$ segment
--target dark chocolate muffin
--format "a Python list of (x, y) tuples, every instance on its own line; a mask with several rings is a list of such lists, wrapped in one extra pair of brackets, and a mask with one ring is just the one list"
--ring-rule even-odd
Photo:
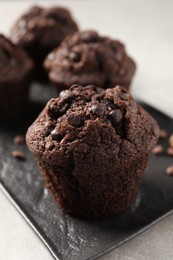
[(18, 19), (13, 28), (11, 32), (11, 38), (14, 43), (20, 45), (25, 48), (31, 58), (32, 57), (36, 64), (38, 78), (43, 78), (44, 74), (42, 74), (43, 72), (42, 62), (47, 54), (61, 43), (62, 40), (68, 35), (78, 30), (78, 28), (70, 13), (67, 9), (59, 7), (43, 8), (37, 6), (33, 6), (24, 14)]
[(127, 88), (129, 88), (130, 83), (135, 71), (135, 63), (131, 58), (127, 56), (124, 45), (120, 42), (116, 40), (111, 39), (107, 37), (103, 37), (99, 35), (94, 31), (85, 31), (81, 32), (77, 32), (70, 36), (65, 39), (62, 43), (60, 47), (54, 50), (49, 54), (44, 63), (45, 67), (49, 73), (49, 77), (50, 79), (56, 87), (58, 91), (69, 88), (73, 84), (80, 84), (84, 86), (91, 84), (96, 85), (105, 89), (114, 87), (116, 85), (121, 85)]
[(32, 79), (33, 69), (34, 66), (33, 63), (24, 50), (20, 47), (16, 46), (10, 42), (7, 38), (0, 34), (0, 117), (5, 119), (15, 117), (19, 115), (23, 110), (27, 100), (29, 85)]
[(28, 130), (26, 138), (28, 146), (34, 155), (39, 165), (43, 175), (55, 199), (66, 213), (76, 216), (87, 218), (95, 218), (112, 215), (124, 211), (133, 200), (144, 172), (150, 152), (157, 142), (158, 136), (158, 128), (157, 124), (152, 117), (139, 106), (125, 89), (118, 86), (111, 89), (103, 90), (91, 85), (84, 87), (74, 85), (68, 90), (62, 91), (58, 98), (50, 100), (44, 110)]

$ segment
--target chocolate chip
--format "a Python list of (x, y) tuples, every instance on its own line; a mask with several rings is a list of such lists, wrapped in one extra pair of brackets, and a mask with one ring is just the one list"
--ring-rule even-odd
[(81, 58), (81, 53), (77, 52), (70, 52), (69, 56), (72, 61), (78, 63), (76, 62), (80, 62)]
[(58, 133), (58, 131), (54, 129), (51, 133), (52, 140), (61, 141), (62, 140), (62, 136)]
[(91, 109), (93, 113), (100, 117), (103, 117), (105, 114), (107, 110), (107, 109), (106, 105), (102, 103), (98, 103), (98, 104), (93, 105)]
[(168, 147), (170, 148), (167, 148), (167, 154), (171, 156), (173, 156), (173, 148), (172, 147)]
[(93, 90), (93, 91), (97, 91), (98, 89), (95, 85), (91, 84), (85, 87), (86, 90), (87, 88)]
[(16, 159), (23, 160), (25, 159), (24, 153), (20, 151), (16, 150), (12, 151), (12, 156), (16, 158)]
[(50, 134), (53, 130), (55, 128), (56, 122), (55, 120), (54, 124), (52, 121), (52, 123), (48, 122), (45, 124), (45, 135), (46, 137), (50, 135)]
[(159, 136), (160, 139), (163, 139), (168, 137), (168, 132), (165, 130), (164, 129), (160, 129)]
[(47, 112), (49, 116), (57, 119), (59, 117), (66, 113), (67, 110), (69, 109), (70, 105), (69, 103), (62, 104), (64, 103), (64, 99), (61, 104), (57, 104), (56, 99), (51, 99), (48, 104), (47, 107)]
[(119, 93), (118, 95), (122, 100), (127, 101), (128, 99), (128, 94), (123, 93)]
[(129, 103), (131, 110), (135, 113), (137, 113), (138, 110), (137, 105), (133, 100), (130, 100)]
[(107, 100), (108, 106), (112, 109), (110, 110), (115, 109), (116, 105), (115, 107), (115, 101), (113, 99), (109, 99)]
[(128, 94), (128, 90), (124, 87), (117, 86), (116, 88), (120, 90), (122, 94), (123, 93)]
[(112, 125), (118, 134), (122, 136), (124, 139), (126, 135), (126, 133), (125, 122), (127, 121), (123, 120), (123, 113), (120, 109), (116, 109), (116, 110), (111, 111), (108, 118), (111, 120)]
[(173, 149), (173, 134), (172, 134), (169, 139), (169, 143), (170, 147), (172, 147)]
[(119, 123), (122, 119), (123, 115), (122, 117), (122, 113), (120, 109), (116, 109), (116, 110), (111, 111), (109, 115), (109, 116), (111, 120), (114, 124), (117, 123)]
[(72, 114), (68, 116), (67, 120), (70, 125), (75, 126), (80, 126), (82, 121), (80, 117), (80, 116), (73, 114)]
[(159, 154), (163, 153), (163, 146), (161, 145), (157, 145), (153, 148), (152, 153), (155, 154)]
[(70, 106), (68, 103), (64, 104), (59, 110), (60, 115), (61, 115), (65, 114), (68, 109)]
[(57, 100), (52, 98), (49, 102), (47, 106), (47, 112), (50, 117), (59, 117), (60, 115), (59, 107), (57, 107), (56, 101)]
[(14, 140), (14, 144), (18, 144), (16, 145), (21, 144), (25, 143), (25, 139), (23, 135), (18, 135), (16, 136), (15, 136)]
[(172, 176), (173, 176), (173, 166), (169, 166), (166, 170), (167, 175)]

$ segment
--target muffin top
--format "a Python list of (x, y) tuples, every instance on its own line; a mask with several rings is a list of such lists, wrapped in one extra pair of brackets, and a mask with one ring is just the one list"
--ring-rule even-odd
[(64, 169), (70, 169), (72, 163), (78, 173), (84, 167), (89, 170), (99, 171), (105, 167), (105, 171), (109, 171), (113, 167), (121, 167), (124, 161), (124, 167), (129, 167), (129, 162), (134, 163), (137, 158), (143, 156), (147, 156), (155, 145), (158, 137), (158, 126), (154, 119), (137, 104), (125, 88), (118, 86), (111, 89), (104, 90), (91, 85), (85, 87), (74, 85), (68, 90), (62, 91), (58, 98), (50, 100), (40, 115), (29, 129), (27, 133), (27, 142), (30, 149), (38, 160), (51, 167), (55, 166)]
[(33, 68), (33, 63), (24, 50), (20, 47), (15, 45), (9, 40), (4, 36), (0, 33), (0, 84), (11, 81), (16, 80), (16, 81), (21, 79), (21, 78), (26, 76)]
[(127, 54), (124, 46), (121, 42), (105, 37), (100, 36), (97, 32), (93, 31), (85, 31), (81, 32), (77, 32), (71, 35), (64, 40), (60, 46), (60, 47), (52, 51), (47, 57), (44, 63), (45, 67), (49, 73), (49, 77), (52, 82), (56, 84), (61, 85), (60, 88), (69, 88), (73, 84), (79, 84), (84, 85), (93, 84), (99, 87), (105, 88), (109, 88), (113, 87), (118, 84), (128, 88), (136, 67), (134, 62)]
[(68, 35), (73, 32), (77, 31), (78, 29), (76, 24), (72, 18), (69, 11), (67, 9), (59, 7), (43, 8), (37, 6), (33, 6), (24, 14), (19, 18), (12, 29), (11, 36), (12, 41), (16, 44), (20, 44), (24, 47), (29, 49), (33, 47), (39, 48), (41, 46), (46, 48), (51, 49), (59, 45), (62, 40)]

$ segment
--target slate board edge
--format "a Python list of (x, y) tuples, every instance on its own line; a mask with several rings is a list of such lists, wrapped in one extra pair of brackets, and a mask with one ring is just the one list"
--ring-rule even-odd
[(52, 248), (51, 248), (46, 240), (43, 236), (39, 231), (35, 225), (30, 219), (19, 204), (15, 200), (11, 195), (4, 185), (0, 182), (0, 189), (5, 196), (10, 202), (17, 210), (21, 215), (24, 219), (34, 231), (45, 245), (48, 249), (53, 257), (57, 260), (61, 260), (62, 259), (58, 258)]
[(158, 223), (169, 216), (173, 214), (173, 209), (172, 209), (155, 220), (154, 220), (149, 224), (142, 228), (138, 231), (137, 231), (133, 234), (128, 237), (121, 240), (121, 242), (120, 242), (115, 245), (113, 245), (97, 254), (92, 257), (85, 259), (82, 260), (94, 260), (98, 259), (103, 256), (107, 254), (108, 253), (109, 253), (120, 246), (126, 243), (137, 236), (146, 231), (150, 228)]
[[(61, 260), (61, 258), (58, 258), (58, 257), (54, 251), (48, 243), (44, 237), (35, 226), (24, 211), (11, 195), (2, 183), (0, 181), (0, 189), (13, 206), (14, 206), (24, 219), (34, 231), (38, 236), (47, 248), (53, 257), (57, 260)], [(118, 247), (132, 239), (148, 229), (156, 224), (173, 213), (173, 210), (171, 210), (169, 211), (147, 225), (128, 237), (122, 240), (118, 243), (106, 249), (105, 249), (99, 253), (89, 258), (83, 259), (84, 260), (93, 260), (97, 259), (102, 256), (105, 255), (113, 250)]]

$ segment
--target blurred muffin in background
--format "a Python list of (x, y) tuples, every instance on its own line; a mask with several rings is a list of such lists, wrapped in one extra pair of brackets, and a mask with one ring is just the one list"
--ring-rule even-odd
[(36, 78), (40, 79), (44, 79), (46, 74), (43, 69), (42, 63), (47, 54), (60, 44), (65, 37), (70, 34), (78, 30), (77, 24), (73, 19), (70, 13), (67, 9), (60, 7), (43, 8), (38, 6), (33, 6), (17, 20), (13, 27), (11, 31), (11, 38), (12, 42), (21, 46), (26, 50), (30, 57), (34, 60), (36, 69)]
[(32, 61), (24, 50), (19, 46), (14, 45), (11, 41), (1, 34), (0, 35), (0, 119), (14, 118), (22, 113), (26, 103), (28, 94), (29, 85), (33, 77), (33, 71), (34, 65)]
[(105, 89), (114, 87), (116, 85), (122, 85), (128, 89), (136, 68), (135, 62), (127, 55), (124, 45), (119, 41), (106, 37), (100, 36), (96, 31), (83, 31), (81, 32), (76, 32), (65, 39), (60, 46), (50, 53), (45, 60), (44, 66), (48, 73), (50, 81), (56, 86), (58, 92), (64, 89), (68, 89), (73, 84), (80, 84), (84, 86), (89, 84), (93, 84)]

